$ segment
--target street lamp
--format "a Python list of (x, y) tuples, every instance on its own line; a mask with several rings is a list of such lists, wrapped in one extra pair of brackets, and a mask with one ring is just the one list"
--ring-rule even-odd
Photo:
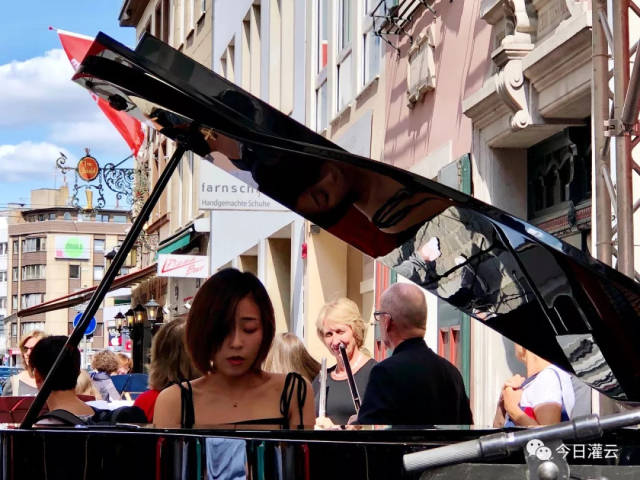
[(135, 323), (138, 324), (142, 324), (144, 323), (146, 311), (144, 307), (140, 304), (138, 304), (134, 310), (135, 318)]
[(153, 297), (143, 306), (146, 310), (148, 320), (152, 325), (155, 323), (160, 306)]
[[(123, 312), (118, 312), (115, 316), (114, 318), (116, 322), (116, 328), (121, 335), (123, 328), (123, 321), (124, 319), (125, 321), (125, 316), (121, 313)], [(128, 330), (128, 325), (126, 325), (125, 327), (124, 325), (124, 329)]]
[(134, 322), (135, 314), (134, 310), (130, 308), (124, 315), (126, 319), (127, 326), (130, 330), (132, 327)]

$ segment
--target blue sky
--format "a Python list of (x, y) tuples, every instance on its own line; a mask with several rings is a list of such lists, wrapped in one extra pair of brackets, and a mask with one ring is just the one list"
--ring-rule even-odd
[[(135, 30), (131, 27), (120, 27), (117, 20), (123, 0), (41, 0), (27, 4), (16, 2), (3, 2), (3, 14), (0, 20), (0, 209), (6, 208), (9, 202), (29, 203), (30, 190), (36, 188), (51, 188), (60, 186), (63, 180), (62, 175), (56, 172), (55, 162), (59, 152), (64, 152), (72, 164), (84, 154), (84, 148), (88, 147), (101, 164), (119, 162), (130, 154), (129, 148), (94, 103), (87, 91), (70, 81), (73, 70), (60, 45), (58, 37), (49, 26), (94, 37), (101, 30), (129, 47), (135, 47)], [(67, 183), (72, 184), (75, 179), (68, 173)], [(131, 159), (124, 166), (132, 166)]]

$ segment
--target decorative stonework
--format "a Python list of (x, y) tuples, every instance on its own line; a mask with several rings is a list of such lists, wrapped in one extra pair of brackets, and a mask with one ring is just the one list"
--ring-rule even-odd
[(537, 28), (537, 21), (535, 9), (529, 0), (503, 0), (505, 15), (505, 36), (501, 44), (506, 47), (511, 44), (524, 44), (533, 45)]
[(419, 37), (415, 39), (408, 54), (407, 90), (408, 104), (411, 108), (424, 97), (426, 92), (435, 89), (436, 81), (434, 54), (436, 44), (435, 37), (435, 27), (432, 23)]

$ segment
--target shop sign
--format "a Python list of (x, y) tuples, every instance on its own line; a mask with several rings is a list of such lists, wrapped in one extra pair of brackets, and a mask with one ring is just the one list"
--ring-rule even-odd
[(90, 259), (90, 236), (86, 235), (56, 235), (55, 240), (55, 258), (66, 259)]
[(96, 159), (90, 155), (86, 155), (80, 159), (77, 165), (77, 171), (80, 178), (86, 181), (91, 181), (95, 179), (98, 175), (99, 171), (99, 165)]
[(203, 160), (200, 164), (201, 172), (200, 176), (201, 180), (198, 187), (199, 193), (199, 208), (205, 210), (234, 210), (257, 211), (287, 211), (288, 209), (266, 195), (259, 192), (249, 172), (237, 170), (232, 174)]
[(158, 256), (157, 269), (157, 275), (165, 277), (194, 278), (208, 278), (208, 257), (200, 255), (184, 255), (162, 254)]

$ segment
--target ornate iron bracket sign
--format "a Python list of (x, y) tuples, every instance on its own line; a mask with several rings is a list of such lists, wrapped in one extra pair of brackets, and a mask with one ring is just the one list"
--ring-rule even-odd
[(66, 174), (74, 171), (74, 180), (72, 190), (71, 204), (75, 207), (80, 209), (79, 193), (83, 190), (87, 193), (88, 209), (93, 210), (91, 199), (94, 189), (97, 193), (96, 209), (103, 209), (107, 203), (104, 196), (105, 187), (114, 192), (118, 200), (125, 200), (129, 205), (133, 205), (133, 186), (135, 169), (121, 168), (118, 167), (132, 156), (126, 158), (117, 164), (107, 163), (104, 167), (100, 167), (96, 159), (89, 154), (89, 148), (85, 149), (86, 155), (81, 158), (75, 167), (67, 165), (67, 158), (62, 152), (56, 162), (57, 168), (64, 174), (66, 184)]

